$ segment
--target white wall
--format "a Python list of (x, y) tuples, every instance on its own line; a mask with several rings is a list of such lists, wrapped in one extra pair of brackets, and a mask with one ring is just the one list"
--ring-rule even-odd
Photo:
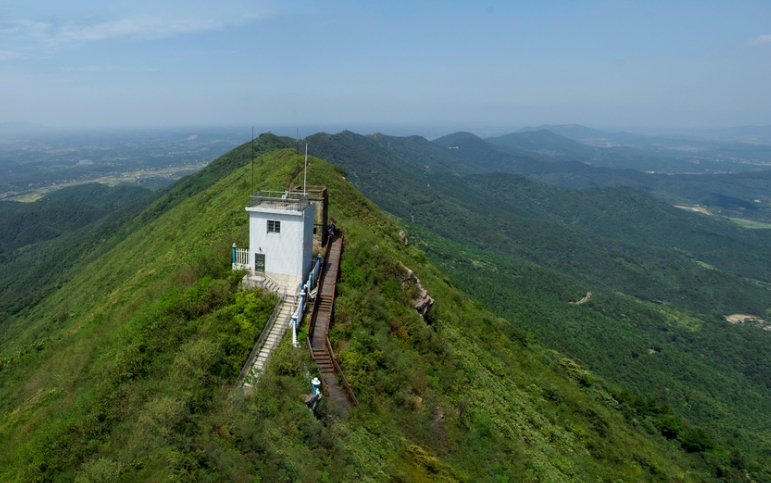
[(303, 258), (302, 263), (303, 271), (301, 280), (305, 283), (312, 267), (313, 259), (313, 245), (314, 237), (313, 232), (315, 223), (314, 210), (314, 206), (312, 203), (307, 211), (305, 209), (304, 218)]
[[(313, 242), (314, 207), (311, 203), (304, 211), (295, 211), (268, 209), (262, 209), (258, 207), (249, 207), (250, 229), (249, 263), (251, 270), (255, 268), (255, 254), (265, 254), (265, 271), (295, 276), (302, 280), (306, 278), (310, 270)], [(267, 220), (280, 221), (280, 233), (267, 233)]]

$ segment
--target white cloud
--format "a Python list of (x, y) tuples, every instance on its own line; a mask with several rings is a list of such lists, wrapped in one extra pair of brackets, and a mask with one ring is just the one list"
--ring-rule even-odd
[(62, 72), (92, 72), (113, 71), (134, 72), (138, 73), (145, 72), (155, 72), (161, 70), (157, 68), (130, 68), (115, 66), (104, 66), (89, 65), (80, 67), (70, 66), (59, 67)]
[(100, 66), (91, 65), (87, 66), (77, 67), (67, 66), (59, 69), (66, 72), (92, 72), (101, 71), (116, 70), (118, 67), (110, 66)]
[(167, 38), (176, 36), (220, 29), (230, 25), (252, 22), (263, 19), (269, 15), (268, 11), (241, 10), (237, 16), (233, 11), (223, 15), (204, 12), (198, 12), (186, 17), (178, 18), (167, 12), (152, 14), (142, 14), (125, 16), (116, 20), (92, 22), (74, 22), (56, 23), (36, 21), (19, 21), (12, 23), (0, 24), (0, 35), (5, 38), (6, 47), (10, 47), (13, 43), (24, 47), (20, 50), (34, 50), (35, 46), (53, 50), (79, 43), (120, 38), (148, 40)]
[(122, 37), (149, 39), (165, 38), (177, 35), (221, 28), (223, 24), (218, 22), (187, 19), (169, 21), (149, 16), (139, 16), (126, 18), (114, 21), (102, 22), (87, 26), (63, 26), (53, 36), (63, 41), (90, 41)]
[(87, 25), (67, 25), (57, 26), (44, 22), (23, 22), (4, 28), (0, 32), (22, 41), (34, 41), (48, 48), (55, 48), (78, 42), (84, 42), (118, 38), (147, 39), (157, 39), (221, 28), (226, 24), (220, 22), (204, 20), (186, 19), (169, 20), (151, 16), (134, 16), (112, 21), (100, 22)]
[(7, 50), (0, 50), (0, 61), (6, 61), (21, 58), (23, 57), (23, 54), (19, 52)]
[(771, 43), (771, 34), (764, 34), (752, 39), (751, 38), (748, 42), (747, 40), (747, 45), (752, 46), (757, 46)]

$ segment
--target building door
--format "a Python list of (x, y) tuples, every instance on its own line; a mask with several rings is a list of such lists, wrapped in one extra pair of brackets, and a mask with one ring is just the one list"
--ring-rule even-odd
[(265, 255), (263, 254), (255, 254), (255, 271), (257, 272), (264, 273), (265, 271)]

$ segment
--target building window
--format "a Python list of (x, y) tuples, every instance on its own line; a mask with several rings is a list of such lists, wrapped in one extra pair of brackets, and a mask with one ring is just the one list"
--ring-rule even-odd
[(270, 233), (274, 233), (279, 234), (280, 232), (280, 221), (270, 220), (268, 220), (267, 225), (267, 232)]

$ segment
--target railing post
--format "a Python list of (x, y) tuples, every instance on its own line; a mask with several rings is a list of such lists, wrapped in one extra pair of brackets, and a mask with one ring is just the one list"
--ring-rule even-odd
[(292, 340), (293, 346), (294, 348), (298, 348), (297, 337), (297, 322), (298, 320), (297, 313), (294, 314), (292, 318)]
[(304, 312), (305, 301), (308, 288), (307, 284), (303, 286), (302, 292), (300, 298), (300, 308), (301, 306), (300, 312), (301, 316)]
[(236, 243), (233, 243), (232, 248), (232, 262), (233, 264), (237, 263), (236, 254), (237, 250)]

